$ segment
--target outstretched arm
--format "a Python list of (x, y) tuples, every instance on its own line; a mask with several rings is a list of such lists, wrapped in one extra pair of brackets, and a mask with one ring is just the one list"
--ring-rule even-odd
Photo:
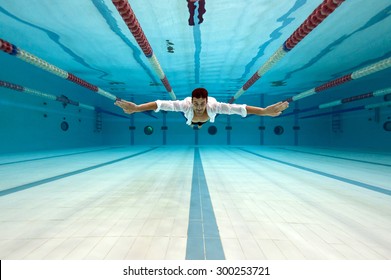
[(246, 104), (246, 109), (248, 114), (253, 114), (261, 116), (273, 116), (271, 117), (279, 116), (282, 112), (284, 110), (288, 108), (289, 107), (289, 103), (285, 101), (286, 102), (279, 102), (266, 107), (266, 108), (257, 107), (253, 106), (247, 106)]
[(138, 105), (132, 102), (131, 102), (124, 100), (117, 100), (114, 104), (119, 107), (123, 109), (125, 113), (130, 114), (137, 112), (142, 112), (151, 110), (155, 110), (157, 109), (157, 105), (156, 102), (150, 102)]
[(179, 111), (184, 112), (190, 108), (191, 108), (191, 98), (187, 98), (184, 100), (158, 100), (138, 105), (132, 102), (127, 101), (119, 99), (114, 104), (122, 108), (125, 113), (131, 114), (137, 112), (141, 112), (153, 110), (157, 112), (161, 110), (166, 111), (174, 111), (178, 112)]

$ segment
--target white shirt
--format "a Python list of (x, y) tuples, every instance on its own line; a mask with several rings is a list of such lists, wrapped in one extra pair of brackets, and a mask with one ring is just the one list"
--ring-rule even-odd
[[(213, 123), (217, 114), (236, 114), (246, 117), (247, 115), (246, 104), (233, 104), (218, 102), (214, 97), (208, 97), (207, 101), (206, 110), (211, 122)], [(192, 120), (194, 116), (193, 106), (191, 97), (188, 97), (183, 100), (168, 101), (166, 100), (156, 100), (157, 108), (154, 112), (158, 112), (161, 110), (166, 111), (170, 111), (183, 112), (187, 120), (186, 124), (191, 125)]]

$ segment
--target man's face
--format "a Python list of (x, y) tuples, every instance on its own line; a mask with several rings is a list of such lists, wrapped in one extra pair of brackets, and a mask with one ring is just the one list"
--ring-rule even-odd
[(198, 116), (202, 116), (206, 109), (207, 99), (205, 98), (192, 98), (192, 102), (193, 106), (194, 114)]

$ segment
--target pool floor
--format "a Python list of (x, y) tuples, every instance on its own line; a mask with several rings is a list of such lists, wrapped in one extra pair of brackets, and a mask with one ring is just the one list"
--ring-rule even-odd
[(94, 147), (79, 149), (1, 155), (0, 160), (0, 259), (117, 259), (168, 259), (173, 260), (196, 259), (227, 259), (231, 260), (254, 259), (284, 260), (331, 259), (391, 259), (391, 154), (371, 152), (299, 147), (232, 146), (123, 146), (119, 147)]

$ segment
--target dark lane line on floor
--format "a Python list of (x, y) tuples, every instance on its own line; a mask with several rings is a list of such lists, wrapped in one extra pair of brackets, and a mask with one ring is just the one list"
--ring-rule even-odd
[(206, 180), (198, 147), (196, 147), (194, 153), (194, 159), (192, 183), (190, 203), (188, 234), (186, 250), (186, 260), (224, 260), (225, 256), (221, 241), (213, 208)]
[(309, 168), (295, 164), (276, 159), (270, 157), (264, 156), (254, 152), (246, 150), (247, 149), (241, 148), (237, 148), (240, 150), (254, 155), (259, 157), (286, 165), (303, 170), (320, 175), (347, 183), (363, 188), (370, 190), (387, 195), (391, 196), (391, 190), (385, 189), (381, 187), (375, 186), (361, 182), (334, 175), (320, 171)]
[(38, 158), (29, 159), (16, 161), (3, 163), (0, 163), (0, 166), (8, 165), (13, 164), (22, 163), (40, 160), (55, 158), (69, 156), (82, 154), (101, 151), (107, 150), (120, 148), (118, 147), (110, 147), (108, 148), (104, 148), (95, 150), (91, 150), (87, 151), (79, 152), (74, 153), (57, 155), (44, 157)]
[(37, 181), (14, 187), (0, 191), (0, 197), (15, 193), (21, 191), (28, 189), (47, 183), (64, 178), (75, 175), (95, 169), (116, 163), (134, 157), (150, 152), (158, 148), (159, 147), (156, 147), (140, 152), (124, 157), (96, 165), (66, 173), (48, 178)]
[(314, 155), (326, 157), (332, 158), (345, 160), (350, 161), (358, 162), (368, 164), (378, 165), (382, 166), (391, 167), (391, 164), (380, 163), (367, 161), (355, 159), (348, 158), (336, 156), (322, 154), (311, 152), (296, 150), (295, 149), (283, 148), (280, 147), (279, 149), (285, 150), (302, 153)]

